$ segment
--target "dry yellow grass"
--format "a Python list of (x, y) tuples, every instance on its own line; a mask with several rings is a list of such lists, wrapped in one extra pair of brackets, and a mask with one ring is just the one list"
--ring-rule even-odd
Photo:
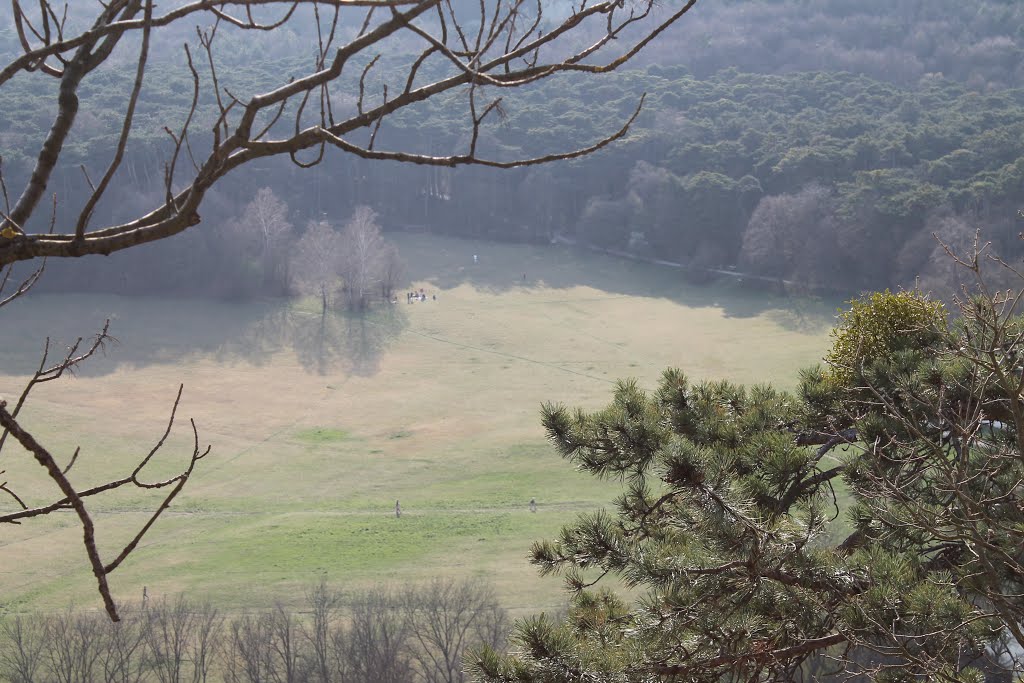
[[(793, 384), (796, 368), (815, 362), (826, 348), (828, 318), (823, 305), (808, 314), (792, 302), (721, 286), (690, 288), (676, 271), (555, 249), (400, 235), (397, 240), (416, 283), (439, 300), (383, 307), (365, 322), (334, 315), (323, 327), (315, 309), (272, 302), (241, 304), (87, 296), (35, 296), (3, 311), (0, 341), (0, 396), (16, 393), (43, 336), (88, 332), (110, 314), (121, 345), (75, 378), (39, 389), (24, 422), (64, 458), (79, 444), (84, 451), (74, 471), (76, 484), (125, 468), (149, 448), (162, 430), (179, 381), (186, 385), (176, 431), (154, 476), (168, 472), (191, 449), (186, 417), (195, 416), (201, 440), (215, 449), (172, 510), (111, 582), (121, 598), (185, 591), (237, 610), (301, 596), (301, 589), (324, 575), (337, 585), (423, 579), (435, 574), (484, 575), (496, 582), (504, 603), (522, 612), (551, 607), (561, 601), (559, 581), (538, 579), (524, 558), (531, 540), (552, 535), (576, 513), (611, 501), (616, 485), (578, 475), (546, 446), (538, 418), (539, 403), (550, 400), (593, 409), (607, 403), (615, 378), (635, 377), (651, 388), (666, 366), (680, 366), (691, 376)], [(9, 610), (96, 604), (77, 529), (67, 517), (0, 529), (0, 591)], [(113, 548), (141, 521), (153, 498), (134, 493), (95, 505), (104, 548)], [(1, 465), (37, 501), (46, 487), (31, 463), (12, 447)], [(392, 514), (396, 498), (406, 512), (399, 521)], [(536, 515), (526, 509), (531, 496), (541, 504)]]

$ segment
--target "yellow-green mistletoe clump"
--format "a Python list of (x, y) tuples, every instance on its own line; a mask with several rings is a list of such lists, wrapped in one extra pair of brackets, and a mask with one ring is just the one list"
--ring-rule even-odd
[(894, 292), (887, 290), (851, 300), (849, 309), (838, 316), (837, 325), (832, 331), (833, 343), (825, 358), (831, 378), (837, 383), (849, 386), (868, 363), (890, 357), (896, 352), (920, 349), (933, 345), (947, 330), (946, 311), (941, 302), (931, 300), (928, 295), (918, 290)]

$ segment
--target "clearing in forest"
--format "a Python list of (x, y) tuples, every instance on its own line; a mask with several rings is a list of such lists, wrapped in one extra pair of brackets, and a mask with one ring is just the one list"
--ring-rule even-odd
[[(692, 377), (793, 384), (797, 368), (816, 362), (826, 348), (833, 304), (785, 298), (724, 285), (690, 286), (676, 270), (550, 247), (504, 245), (417, 235), (396, 235), (415, 290), (423, 288), (427, 300), (383, 305), (363, 319), (334, 314), (321, 321), (317, 303), (256, 302), (243, 303), (52, 294), (30, 296), (5, 310), (0, 346), (0, 396), (16, 394), (48, 334), (62, 342), (96, 330), (109, 315), (118, 345), (76, 377), (41, 387), (24, 414), (25, 423), (65, 458), (82, 445), (73, 480), (79, 486), (135, 462), (160, 437), (179, 382), (186, 386), (175, 431), (151, 477), (172, 471), (191, 450), (190, 415), (213, 450), (169, 513), (110, 581), (120, 600), (184, 592), (233, 610), (301, 600), (302, 590), (323, 576), (338, 586), (418, 580), (440, 575), (485, 577), (496, 583), (502, 603), (519, 613), (555, 608), (563, 599), (559, 579), (539, 579), (525, 559), (531, 541), (552, 535), (575, 514), (609, 504), (619, 486), (577, 473), (547, 445), (539, 421), (539, 405), (546, 400), (595, 409), (607, 404), (616, 378), (633, 377), (653, 388), (663, 368), (678, 365)], [(76, 524), (61, 516), (0, 529), (0, 611), (99, 606)], [(133, 491), (96, 509), (101, 547), (109, 551), (136, 528), (154, 502)], [(38, 466), (11, 447), (3, 464), (9, 480), (35, 475)], [(394, 517), (395, 500), (401, 500), (402, 518)]]

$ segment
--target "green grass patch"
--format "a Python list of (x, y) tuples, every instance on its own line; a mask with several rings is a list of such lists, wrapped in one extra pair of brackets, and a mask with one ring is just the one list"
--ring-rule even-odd
[(349, 432), (339, 429), (318, 427), (303, 429), (295, 433), (295, 438), (305, 443), (312, 444), (327, 444), (340, 442), (350, 438)]
[[(294, 596), (325, 574), (338, 585), (420, 580), (434, 576), (484, 576), (496, 584), (503, 603), (521, 613), (556, 605), (565, 598), (558, 579), (540, 579), (525, 558), (532, 541), (552, 537), (579, 513), (610, 505), (620, 486), (579, 473), (547, 444), (538, 418), (541, 402), (555, 401), (593, 411), (607, 405), (617, 377), (632, 377), (653, 390), (664, 367), (681, 366), (691, 377), (794, 385), (798, 368), (816, 361), (827, 347), (831, 305), (820, 315), (804, 303), (725, 286), (693, 287), (677, 271), (557, 248), (492, 244), (416, 235), (394, 235), (416, 286), (438, 294), (438, 300), (380, 307), (367, 316), (319, 315), (319, 301), (233, 303), (79, 295), (36, 295), (4, 308), (0, 330), (1, 395), (16, 397), (48, 334), (63, 339), (95, 331), (109, 315), (120, 344), (74, 379), (41, 385), (23, 414), (26, 426), (64, 462), (81, 446), (71, 477), (80, 486), (125, 473), (162, 435), (179, 382), (186, 381), (175, 429), (152, 465), (152, 478), (174, 472), (192, 451), (190, 417), (195, 419), (201, 446), (213, 446), (176, 503), (110, 580), (117, 595), (137, 600), (146, 585), (152, 597), (184, 591), (232, 609), (264, 607), (278, 598)], [(9, 610), (98, 604), (74, 519), (64, 514), (52, 522), (33, 522), (1, 530), (0, 591)], [(150, 492), (132, 492), (102, 502), (90, 500), (105, 558), (117, 554), (161, 500)], [(36, 464), (10, 449), (0, 467), (30, 505), (44, 504), (54, 492)], [(396, 498), (405, 512), (400, 520), (393, 517)]]

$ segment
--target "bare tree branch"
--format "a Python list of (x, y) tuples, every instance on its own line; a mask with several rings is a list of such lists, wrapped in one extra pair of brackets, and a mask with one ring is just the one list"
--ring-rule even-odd
[[(50, 452), (19, 424), (13, 412), (8, 412), (6, 401), (0, 401), (0, 425), (4, 430), (4, 438), (8, 433), (45, 468), (48, 476), (57, 486), (63, 497), (47, 505), (31, 509), (8, 486), (7, 481), (0, 485), (0, 489), (14, 497), (23, 509), (19, 512), (0, 515), (0, 523), (18, 523), (22, 520), (46, 514), (59, 509), (74, 509), (83, 529), (83, 542), (107, 612), (113, 621), (119, 621), (117, 609), (110, 592), (107, 578), (130, 554), (183, 488), (197, 463), (209, 453), (210, 447), (200, 450), (195, 422), (191, 421), (194, 447), (187, 466), (178, 474), (166, 480), (149, 483), (140, 480), (139, 475), (163, 445), (172, 428), (183, 388), (179, 387), (166, 430), (157, 443), (137, 465), (129, 476), (81, 491), (73, 486), (67, 476), (79, 453), (78, 448), (66, 468), (61, 469)], [(147, 521), (111, 562), (103, 564), (96, 545), (94, 524), (83, 499), (129, 484), (142, 489), (171, 488)], [(46, 379), (56, 379), (52, 374)]]
[[(67, 65), (62, 69), (58, 112), (26, 186), (4, 224), (22, 230), (34, 210), (74, 125), (80, 84), (126, 34), (142, 30), (144, 38), (153, 30), (191, 16), (213, 16), (213, 28), (199, 36), (210, 65), (214, 96), (220, 115), (214, 129), (214, 146), (204, 159), (197, 159), (190, 179), (179, 185), (175, 162), (197, 107), (199, 80), (193, 66), (194, 100), (180, 132), (172, 135), (173, 148), (165, 175), (166, 201), (148, 214), (120, 225), (87, 229), (89, 216), (125, 152), (136, 95), (131, 96), (115, 157), (71, 231), (47, 235), (19, 235), (0, 241), (0, 266), (37, 257), (106, 254), (175, 235), (200, 223), (200, 207), (207, 191), (228, 172), (258, 158), (286, 154), (302, 167), (320, 162), (325, 144), (368, 159), (385, 159), (441, 166), (475, 165), (508, 168), (574, 158), (597, 151), (625, 135), (639, 111), (639, 107), (615, 133), (578, 149), (510, 160), (481, 158), (476, 151), (486, 116), (499, 108), (497, 97), (477, 113), (475, 100), (479, 86), (514, 88), (564, 72), (603, 73), (617, 69), (696, 4), (690, 0), (643, 30), (624, 50), (602, 62), (594, 59), (630, 31), (654, 17), (652, 0), (626, 12), (613, 0), (586, 5), (547, 31), (540, 30), (540, 7), (528, 18), (521, 18), (524, 2), (480, 3), (474, 36), (463, 33), (456, 8), (439, 0), (317, 3), (335, 10), (328, 36), (318, 38), (316, 70), (263, 93), (225, 103), (217, 79), (214, 50), (220, 22), (241, 30), (271, 31), (293, 18), (297, 7), (314, 2), (255, 0), (237, 3), (245, 12), (243, 18), (227, 13), (222, 3), (202, 0), (159, 15), (144, 0), (127, 0), (109, 5), (88, 31), (58, 40), (51, 32), (48, 45), (23, 44), (24, 54), (0, 72), (0, 85), (14, 73), (32, 68), (50, 56), (67, 56)], [(470, 142), (465, 152), (437, 157), (382, 146), (381, 123), (395, 112), (464, 86), (470, 86), (466, 124)], [(361, 91), (357, 113), (336, 122), (327, 93), (350, 60), (402, 32), (425, 43), (394, 89), (384, 82), (385, 97), (377, 106), (367, 107)], [(329, 64), (324, 58), (334, 39), (339, 15), (355, 7), (388, 8), (391, 14), (374, 22), (372, 10), (366, 18), (366, 30), (335, 50)], [(602, 35), (588, 46), (547, 64), (539, 60), (541, 53), (593, 21), (603, 21)], [(415, 87), (415, 78), (431, 55), (441, 55), (456, 71), (434, 82)], [(268, 139), (276, 121), (294, 100), (297, 108), (296, 129), (286, 138)], [(316, 92), (320, 102), (316, 126), (298, 128), (304, 102)], [(284, 9), (277, 19), (261, 24), (250, 11), (254, 7), (279, 5)], [(350, 141), (349, 134), (366, 129), (373, 144), (364, 145)], [(301, 161), (294, 155), (309, 148), (318, 150), (313, 161)], [(265, 111), (270, 122), (253, 135), (255, 122)], [(145, 77), (143, 49), (138, 63), (136, 85)], [(439, 12), (440, 22), (420, 20), (434, 10)], [(368, 60), (361, 83), (374, 60)]]
[[(362, 158), (444, 167), (467, 165), (511, 168), (571, 159), (595, 152), (624, 137), (641, 112), (644, 97), (618, 128), (585, 145), (528, 155), (487, 156), (492, 123), (514, 105), (514, 89), (561, 74), (597, 74), (615, 71), (694, 6), (694, 0), (669, 9), (652, 0), (580, 2), (566, 18), (546, 22), (540, 0), (480, 0), (476, 3), (426, 0), (189, 0), (164, 5), (152, 0), (97, 0), (85, 24), (77, 1), (71, 19), (55, 0), (11, 1), (17, 52), (0, 70), (0, 88), (16, 77), (57, 80), (47, 130), (26, 175), (16, 188), (0, 166), (0, 308), (25, 294), (40, 280), (48, 259), (104, 255), (171, 237), (200, 224), (204, 199), (228, 173), (258, 159), (285, 155), (300, 167), (314, 166), (335, 150)], [(61, 510), (74, 510), (82, 527), (86, 552), (109, 616), (118, 619), (106, 577), (125, 560), (185, 486), (196, 464), (207, 454), (192, 423), (194, 447), (188, 464), (170, 479), (148, 483), (142, 476), (168, 438), (182, 394), (179, 388), (164, 434), (129, 474), (86, 488), (72, 484), (87, 456), (76, 450), (65, 466), (18, 420), (29, 396), (38, 386), (68, 374), (111, 341), (106, 324), (91, 342), (75, 341), (60, 361), (50, 366), (48, 340), (41, 360), (12, 406), (0, 401), (0, 450), (8, 458), (15, 442), (37, 460), (60, 493), (40, 502), (8, 480), (0, 484), (0, 493), (17, 508), (0, 512), (0, 523), (16, 524)], [(201, 76), (189, 44), (184, 46), (184, 74), (191, 84), (178, 111), (157, 124), (169, 140), (161, 157), (163, 189), (150, 209), (117, 222), (100, 220), (106, 200), (142, 144), (140, 107), (156, 78), (153, 63), (163, 28), (193, 26), (207, 65)], [(64, 203), (59, 215), (55, 193), (48, 227), (40, 207), (50, 184), (62, 174), (61, 155), (83, 135), (78, 115), (100, 74), (110, 72), (112, 55), (133, 60), (134, 80), (122, 103), (109, 161), (95, 184), (84, 163), (70, 181), (85, 189), (81, 206)], [(231, 83), (220, 59), (227, 39), (283, 30), (312, 16), (316, 30), (315, 55), (299, 75), (281, 74), (271, 85), (244, 92)], [(124, 548), (106, 565), (100, 557), (86, 501), (124, 486), (164, 492), (163, 500)], [(400, 258), (379, 239), (371, 213), (356, 214), (348, 239), (363, 248), (362, 261), (345, 264), (355, 300), (364, 303), (372, 290), (389, 297), (401, 270)], [(454, 110), (467, 134), (451, 154), (435, 156), (392, 140), (388, 121), (429, 101)], [(325, 224), (312, 224), (291, 257), (309, 267), (292, 284), (319, 293), (325, 306), (338, 283), (340, 236)], [(286, 263), (285, 255), (273, 254), (268, 225), (264, 225), (264, 262)], [(331, 103), (337, 88), (350, 88), (355, 111)], [(33, 260), (37, 266), (27, 277), (14, 265)], [(728, 502), (708, 488), (708, 499), (728, 510)], [(6, 297), (3, 290), (23, 278)]]

